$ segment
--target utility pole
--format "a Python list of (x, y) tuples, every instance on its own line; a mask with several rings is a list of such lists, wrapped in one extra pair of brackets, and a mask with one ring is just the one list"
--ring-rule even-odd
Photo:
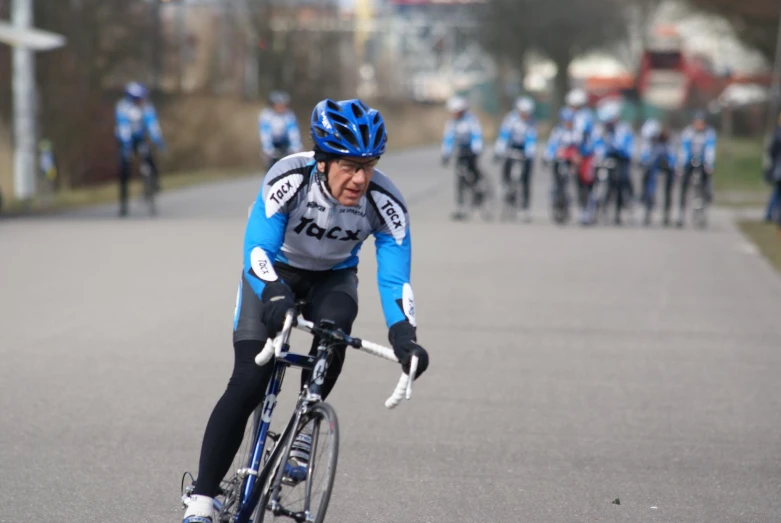
[[(28, 46), (15, 46), (13, 50), (13, 92), (14, 102), (13, 106), (14, 122), (14, 178), (15, 198), (22, 200), (30, 200), (35, 194), (35, 167), (36, 135), (36, 90), (34, 74), (35, 70), (34, 51)], [(12, 24), (19, 31), (29, 30), (32, 26), (32, 0), (12, 0)]]

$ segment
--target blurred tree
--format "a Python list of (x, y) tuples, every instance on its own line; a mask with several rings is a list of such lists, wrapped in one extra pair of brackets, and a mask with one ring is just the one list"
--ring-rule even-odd
[(482, 39), (486, 48), (499, 58), (508, 61), (521, 69), (528, 51), (538, 51), (553, 61), (557, 67), (555, 83), (555, 99), (559, 106), (569, 86), (568, 68), (572, 60), (577, 56), (596, 49), (605, 48), (627, 36), (627, 23), (626, 2), (622, 0), (559, 0), (552, 2), (545, 0), (488, 0), (482, 19)]
[(768, 61), (772, 63), (775, 53), (779, 22), (779, 14), (780, 8), (778, 0), (689, 0), (690, 5), (724, 16), (731, 24), (739, 38), (745, 43), (760, 51)]
[(290, 92), (295, 107), (310, 109), (313, 103), (325, 96), (336, 97), (344, 91), (345, 71), (350, 69), (350, 64), (343, 64), (341, 55), (342, 39), (350, 37), (347, 33), (327, 30), (327, 22), (338, 22), (339, 6), (336, 0), (323, 0), (305, 5), (277, 0), (239, 0), (238, 4), (246, 7), (236, 12), (242, 14), (242, 24), (248, 37), (255, 47), (257, 66), (254, 70), (258, 77), (258, 91), (264, 95), (277, 88)]

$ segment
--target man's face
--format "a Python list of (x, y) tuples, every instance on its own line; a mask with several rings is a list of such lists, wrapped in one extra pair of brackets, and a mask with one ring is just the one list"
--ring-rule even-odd
[[(343, 206), (357, 206), (367, 190), (379, 158), (370, 159), (353, 157), (344, 157), (332, 161), (328, 173), (328, 186), (333, 197)], [(318, 168), (325, 169), (323, 162)]]
[(144, 102), (144, 99), (139, 97), (136, 97), (132, 98), (134, 105), (138, 106), (142, 106)]
[(695, 131), (700, 132), (704, 131), (706, 127), (706, 123), (705, 120), (701, 119), (698, 118), (693, 121), (693, 126), (695, 130)]
[(276, 113), (281, 114), (286, 112), (287, 110), (287, 106), (288, 105), (279, 103), (273, 105), (273, 109)]

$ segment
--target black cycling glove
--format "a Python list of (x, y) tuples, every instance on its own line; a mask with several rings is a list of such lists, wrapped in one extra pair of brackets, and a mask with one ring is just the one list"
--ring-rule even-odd
[(417, 356), (419, 360), (415, 379), (421, 376), (428, 366), (429, 362), (428, 354), (424, 348), (417, 344), (416, 337), (416, 329), (407, 321), (402, 321), (391, 326), (389, 333), (389, 340), (393, 348), (395, 354), (402, 366), (404, 372), (409, 375), (411, 359), (413, 355)]
[(287, 311), (295, 307), (295, 301), (294, 296), (290, 288), (285, 283), (278, 281), (267, 283), (261, 294), (261, 299), (263, 303), (262, 321), (266, 327), (268, 335), (272, 338), (276, 336), (283, 326)]

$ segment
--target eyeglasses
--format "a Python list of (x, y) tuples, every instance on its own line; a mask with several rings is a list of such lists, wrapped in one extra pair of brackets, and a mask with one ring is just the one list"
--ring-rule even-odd
[(337, 163), (342, 171), (347, 172), (352, 174), (356, 174), (362, 169), (366, 172), (374, 169), (379, 162), (379, 158), (374, 158), (365, 162), (357, 162), (341, 159), (337, 160)]

